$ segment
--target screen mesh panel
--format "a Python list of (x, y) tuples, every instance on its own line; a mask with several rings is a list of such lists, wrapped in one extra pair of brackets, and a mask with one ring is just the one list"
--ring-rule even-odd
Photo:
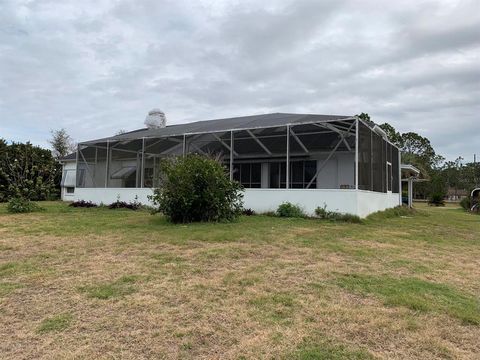
[[(288, 182), (290, 188), (354, 189), (355, 168), (355, 128), (350, 128), (356, 121), (352, 118), (351, 121), (290, 125), (291, 135), (287, 135), (287, 125), (267, 128), (238, 129), (233, 131), (233, 143), (230, 131), (203, 133), (156, 138), (123, 138), (108, 142), (108, 156), (106, 140), (81, 145), (77, 181), (79, 186), (88, 187), (161, 187), (161, 159), (173, 156), (182, 156), (184, 152), (210, 155), (223, 161), (227, 172), (230, 172), (230, 152), (233, 147), (233, 160), (232, 177), (243, 183), (246, 187), (285, 188)], [(390, 145), (367, 125), (359, 121), (358, 156), (359, 189), (386, 193), (388, 180), (392, 191), (398, 192), (398, 150)], [(387, 162), (392, 162), (391, 179), (387, 176)], [(286, 167), (287, 153), (287, 136), (289, 145), (289, 168)]]
[(371, 130), (367, 126), (360, 122), (359, 125), (359, 130), (358, 132), (359, 136), (358, 143), (359, 141), (358, 166), (358, 176), (359, 180), (358, 188), (362, 190), (371, 190), (372, 186), (371, 165), (371, 161), (372, 157), (371, 152)]
[(384, 178), (385, 169), (384, 162), (382, 158), (383, 146), (384, 141), (381, 136), (377, 134), (372, 132), (372, 172), (373, 178), (372, 185), (372, 190), (378, 192), (383, 192), (384, 190), (383, 183), (384, 185)]
[(379, 135), (373, 131), (367, 126), (360, 122), (359, 127), (359, 152), (358, 157), (359, 185), (359, 189), (364, 190), (369, 190), (379, 192), (391, 191), (395, 193), (399, 193), (399, 152), (397, 148), (386, 141)]
[(77, 167), (76, 178), (76, 186), (86, 188), (105, 187), (106, 181), (106, 172), (107, 156), (106, 143), (102, 143), (94, 146), (79, 145), (79, 150)]
[(393, 193), (399, 193), (399, 185), (400, 187), (399, 180), (400, 182), (399, 175), (399, 153), (398, 149), (392, 146), (392, 169), (393, 173), (392, 190)]

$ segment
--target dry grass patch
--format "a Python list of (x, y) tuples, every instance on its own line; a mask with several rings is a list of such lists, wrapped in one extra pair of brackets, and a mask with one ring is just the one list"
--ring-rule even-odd
[[(429, 216), (391, 217), (368, 221), (361, 225), (259, 216), (243, 217), (236, 223), (173, 225), (145, 212), (126, 212), (103, 209), (71, 209), (60, 203), (44, 204), (45, 212), (14, 217), (0, 212), (2, 235), (0, 251), (0, 315), (2, 319), (0, 353), (8, 358), (80, 358), (257, 359), (387, 358), (400, 359), (475, 358), (479, 352), (480, 326), (475, 323), (477, 314), (472, 301), (480, 296), (480, 240), (473, 235), (479, 228), (465, 213), (451, 209), (440, 211), (425, 209)], [(350, 280), (356, 274), (360, 279)]]

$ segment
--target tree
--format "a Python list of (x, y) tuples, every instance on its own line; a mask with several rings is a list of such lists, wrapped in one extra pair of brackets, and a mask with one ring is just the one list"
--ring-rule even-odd
[(57, 159), (64, 157), (69, 154), (76, 151), (76, 146), (73, 140), (67, 132), (65, 128), (62, 128), (58, 130), (52, 130), (51, 133), (52, 137), (49, 141), (52, 147), (53, 156)]
[(375, 125), (374, 124), (370, 117), (368, 113), (363, 113), (363, 112), (359, 115), (354, 115), (357, 117), (363, 120), (371, 125)]
[(4, 147), (5, 143), (0, 142), (0, 149), (3, 148), (0, 153), (0, 180), (0, 197), (0, 201), (5, 201), (15, 197), (20, 197), (32, 200), (45, 200), (53, 198), (58, 195), (59, 176), (61, 172), (61, 168), (57, 161), (54, 159), (50, 150), (40, 148), (29, 143), (13, 143)]
[(3, 139), (0, 138), (0, 191), (0, 202), (6, 201), (6, 196), (5, 189), (7, 189), (8, 185), (8, 179), (5, 173), (5, 171), (2, 171), (2, 167), (4, 166), (4, 162), (1, 160), (5, 158), (7, 152), (8, 146), (7, 142)]
[[(420, 176), (426, 179), (430, 179), (434, 171), (440, 169), (441, 164), (444, 160), (444, 158), (436, 153), (429, 139), (414, 132), (399, 133), (391, 124), (385, 123), (379, 126), (385, 131), (390, 141), (397, 146), (398, 146), (402, 154), (402, 162), (411, 164), (415, 166), (420, 170), (421, 174)], [(428, 183), (419, 183), (414, 187), (415, 195), (422, 198), (426, 198), (430, 192), (429, 188), (430, 184)], [(371, 121), (369, 115), (364, 112), (357, 116), (365, 121)]]
[(197, 221), (229, 221), (234, 219), (241, 213), (243, 196), (241, 192), (243, 188), (238, 182), (230, 180), (223, 164), (218, 160), (202, 155), (190, 154), (184, 157), (164, 159), (161, 164), (161, 187), (155, 190), (153, 196), (149, 198), (158, 206), (157, 210), (165, 215), (171, 221), (175, 223), (185, 223)]
[(455, 195), (457, 195), (457, 190), (465, 188), (466, 184), (465, 181), (465, 177), (463, 176), (464, 168), (462, 163), (463, 157), (459, 157), (454, 161), (446, 161), (443, 166), (441, 170), (442, 177), (444, 178), (449, 188), (455, 189)]
[(463, 164), (461, 174), (462, 181), (463, 185), (466, 190), (471, 190), (476, 187), (480, 187), (480, 164), (471, 162), (472, 163), (469, 163)]
[(444, 199), (447, 194), (447, 189), (448, 185), (446, 180), (442, 174), (441, 170), (436, 169), (433, 170), (429, 184), (428, 195), (429, 204), (439, 206), (444, 204)]
[(393, 126), (388, 123), (384, 123), (379, 126), (382, 130), (384, 130), (387, 135), (388, 139), (399, 148), (402, 148), (402, 135), (398, 132), (397, 132)]
[(424, 164), (432, 168), (438, 166), (443, 157), (437, 155), (434, 150), (429, 139), (418, 134), (413, 132), (410, 132), (401, 134), (402, 142), (402, 152), (412, 155), (422, 160)]

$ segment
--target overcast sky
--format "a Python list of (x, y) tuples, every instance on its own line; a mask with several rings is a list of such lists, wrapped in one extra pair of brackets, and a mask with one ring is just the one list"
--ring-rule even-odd
[(389, 122), (402, 132), (415, 131), (429, 138), (438, 152), (451, 160), (461, 155), (470, 161), (474, 152), (480, 153), (480, 1), (383, 1), (298, 1), (243, 0), (233, 1), (88, 0), (77, 1), (0, 1), (0, 137), (47, 146), (50, 130), (64, 127), (77, 142), (112, 135), (120, 129), (131, 130), (142, 127), (146, 112), (156, 106), (166, 112), (168, 124), (224, 117), (274, 112), (288, 112), (349, 115), (367, 111), (376, 123)]

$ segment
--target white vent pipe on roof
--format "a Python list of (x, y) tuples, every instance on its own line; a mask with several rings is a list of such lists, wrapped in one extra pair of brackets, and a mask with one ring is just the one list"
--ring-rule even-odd
[(147, 128), (154, 129), (165, 128), (166, 126), (166, 117), (164, 112), (159, 109), (153, 109), (149, 111), (147, 116), (146, 116), (144, 124), (145, 124)]

